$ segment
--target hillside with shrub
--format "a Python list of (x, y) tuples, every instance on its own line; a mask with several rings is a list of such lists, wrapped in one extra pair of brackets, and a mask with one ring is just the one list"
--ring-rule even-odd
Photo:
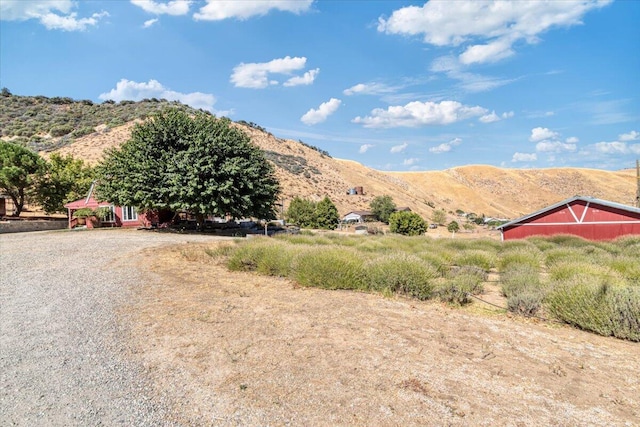
[[(631, 169), (620, 171), (568, 168), (542, 169), (506, 169), (489, 166), (464, 166), (441, 171), (409, 172), (386, 172), (374, 170), (354, 161), (332, 158), (328, 152), (301, 141), (279, 138), (257, 124), (239, 120), (234, 125), (242, 128), (256, 145), (265, 151), (267, 159), (275, 165), (277, 176), (282, 185), (281, 205), (284, 213), (295, 196), (319, 201), (328, 196), (342, 215), (354, 210), (368, 210), (373, 199), (378, 196), (391, 195), (397, 207), (408, 207), (430, 222), (434, 210), (444, 210), (448, 215), (447, 223), (463, 212), (502, 218), (514, 218), (576, 195), (592, 196), (624, 204), (632, 204), (635, 198), (635, 171)], [(55, 151), (63, 155), (71, 154), (91, 164), (97, 164), (106, 148), (118, 146), (129, 138), (131, 130), (135, 123), (168, 106), (177, 106), (193, 112), (190, 107), (174, 102), (152, 99), (135, 102), (131, 101), (94, 103), (89, 100), (76, 101), (65, 97), (25, 97), (4, 93), (0, 98), (0, 124), (3, 139), (20, 143), (40, 152), (45, 158)], [(364, 194), (349, 194), (349, 189), (363, 186)]]

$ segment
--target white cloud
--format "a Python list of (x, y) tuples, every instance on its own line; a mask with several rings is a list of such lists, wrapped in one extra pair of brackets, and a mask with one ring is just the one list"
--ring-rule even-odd
[[(235, 67), (231, 76), (231, 82), (237, 87), (260, 89), (265, 88), (270, 85), (275, 85), (279, 82), (269, 78), (269, 74), (290, 74), (294, 71), (303, 69), (306, 65), (307, 57), (295, 57), (285, 56), (287, 57), (275, 59), (265, 63), (242, 63)], [(310, 74), (308, 78), (315, 78), (317, 72)], [(320, 71), (317, 69), (311, 71)]]
[(535, 153), (525, 153), (515, 152), (512, 158), (512, 162), (525, 162), (536, 161), (537, 159), (537, 154)]
[[(119, 101), (128, 100), (139, 101), (143, 99), (150, 98), (166, 99), (172, 101), (179, 101), (192, 107), (199, 108), (214, 112), (213, 107), (216, 101), (214, 95), (199, 92), (185, 93), (176, 92), (164, 86), (159, 82), (153, 79), (148, 82), (138, 82), (121, 79), (111, 91), (99, 95), (99, 99)], [(216, 114), (221, 114), (225, 112), (216, 112)]]
[(564, 142), (560, 140), (560, 134), (550, 129), (541, 127), (536, 127), (531, 130), (531, 134), (528, 140), (536, 143), (536, 151), (539, 152), (551, 153), (570, 152), (575, 152), (577, 149), (577, 142), (580, 140), (576, 137), (568, 137)]
[(640, 154), (640, 144), (627, 144), (626, 142), (618, 141), (614, 141), (612, 142), (601, 142), (594, 144), (594, 149), (598, 152), (606, 154)]
[(199, 20), (221, 20), (233, 18), (244, 20), (254, 16), (264, 15), (275, 9), (276, 10), (289, 12), (297, 14), (305, 12), (309, 10), (314, 0), (212, 0), (207, 0), (207, 4), (200, 8), (199, 12), (194, 14), (194, 19)]
[(639, 140), (640, 138), (640, 132), (638, 132), (634, 130), (633, 130), (628, 133), (619, 135), (619, 140), (622, 141), (632, 141)]
[(321, 104), (318, 109), (311, 109), (300, 118), (302, 122), (308, 125), (312, 125), (317, 124), (323, 122), (332, 114), (338, 109), (341, 103), (341, 100), (335, 98), (331, 98), (330, 100)]
[(51, 30), (76, 31), (84, 31), (90, 26), (96, 26), (101, 18), (102, 18), (110, 15), (106, 12), (102, 12), (98, 13), (94, 13), (90, 18), (77, 18), (77, 13), (72, 13), (66, 16), (62, 16), (52, 13), (47, 14), (39, 17), (40, 21), (47, 29)]
[(379, 83), (359, 83), (343, 91), (343, 94), (347, 96), (362, 94), (363, 95), (378, 95), (383, 94), (390, 93), (395, 91), (395, 89), (386, 85)]
[(370, 144), (362, 144), (359, 149), (359, 153), (362, 154), (366, 153), (369, 149), (374, 147), (376, 145)]
[(491, 90), (511, 83), (518, 79), (506, 79), (481, 75), (465, 71), (465, 67), (459, 63), (457, 59), (451, 56), (443, 56), (435, 59), (431, 64), (430, 71), (444, 73), (448, 78), (459, 81), (459, 87), (464, 90), (470, 92), (482, 92)]
[(483, 123), (490, 123), (498, 121), (502, 120), (501, 119), (495, 112), (495, 111), (490, 112), (492, 113), (483, 116), (479, 118), (479, 121)]
[(565, 142), (571, 144), (575, 144), (579, 142), (579, 139), (576, 137), (570, 137), (566, 138)]
[(531, 135), (528, 139), (532, 142), (536, 142), (548, 139), (553, 139), (557, 138), (559, 134), (547, 128), (537, 127), (531, 130)]
[(463, 64), (494, 62), (514, 54), (513, 45), (520, 41), (531, 44), (539, 41), (539, 35), (553, 28), (566, 27), (581, 24), (582, 17), (591, 10), (602, 7), (611, 0), (590, 0), (545, 2), (539, 1), (479, 1), (475, 0), (457, 1), (453, 7), (448, 0), (432, 0), (421, 6), (409, 6), (395, 10), (389, 18), (378, 18), (378, 31), (390, 34), (397, 34), (413, 36), (421, 35), (425, 43), (440, 46), (462, 46), (464, 50), (459, 59)]
[(286, 81), (282, 86), (289, 87), (301, 85), (309, 85), (313, 83), (320, 70), (319, 68), (306, 72), (303, 76), (295, 76)]
[(408, 166), (414, 165), (421, 160), (418, 158), (408, 158), (403, 160), (403, 165)]
[(462, 139), (460, 138), (455, 138), (445, 143), (443, 143), (435, 147), (433, 147), (429, 148), (429, 151), (435, 154), (439, 154), (451, 151), (454, 146), (458, 146), (462, 143)]
[(568, 143), (556, 140), (544, 140), (536, 143), (536, 151), (541, 152), (550, 152), (554, 153), (565, 152), (574, 152), (577, 148), (576, 144)]
[(393, 154), (404, 152), (408, 146), (408, 144), (406, 143), (402, 143), (404, 144), (394, 146), (390, 149), (390, 153), (394, 153)]
[(143, 26), (144, 28), (148, 28), (150, 27), (159, 21), (157, 18), (153, 18), (155, 19), (151, 19), (144, 22)]
[(150, 0), (130, 0), (131, 3), (141, 8), (146, 12), (158, 15), (166, 14), (175, 16), (188, 14), (191, 2), (191, 0), (173, 0), (166, 3)]
[(0, 3), (0, 18), (7, 21), (20, 20), (37, 19), (54, 11), (64, 14), (69, 14), (74, 6), (72, 0), (36, 0), (32, 1), (16, 0), (2, 0)]
[(412, 127), (427, 125), (442, 125), (451, 124), (456, 122), (474, 117), (485, 115), (489, 111), (479, 106), (466, 106), (456, 101), (428, 102), (413, 101), (403, 106), (391, 106), (386, 110), (379, 108), (373, 110), (370, 116), (362, 117), (357, 117), (351, 122), (362, 124), (366, 127), (373, 128)]
[(511, 48), (512, 41), (507, 38), (503, 38), (484, 45), (474, 45), (467, 48), (459, 57), (460, 62), (464, 64), (495, 62), (513, 55), (515, 53)]
[(71, 11), (78, 5), (70, 0), (36, 0), (32, 1), (12, 0), (2, 0), (0, 3), (0, 19), (9, 21), (14, 20), (20, 21), (25, 20), (36, 19), (49, 30), (76, 31), (83, 31), (92, 26), (96, 26), (101, 19), (110, 15), (106, 12), (93, 13), (90, 17), (78, 18), (77, 13)]

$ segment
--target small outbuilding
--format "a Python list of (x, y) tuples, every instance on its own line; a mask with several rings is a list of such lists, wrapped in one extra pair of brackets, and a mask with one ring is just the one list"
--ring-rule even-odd
[(155, 212), (143, 213), (139, 213), (134, 207), (128, 206), (116, 206), (109, 202), (96, 200), (94, 196), (95, 182), (91, 187), (86, 197), (63, 205), (68, 211), (68, 224), (69, 228), (74, 228), (80, 225), (86, 225), (87, 228), (93, 228), (93, 221), (84, 221), (75, 217), (74, 212), (86, 208), (93, 210), (100, 208), (106, 208), (109, 212), (101, 222), (101, 227), (148, 227), (152, 225), (157, 216)]
[(367, 221), (375, 221), (375, 216), (372, 212), (368, 211), (352, 211), (343, 216), (342, 219), (343, 222), (352, 222), (361, 223)]
[(640, 235), (640, 209), (634, 207), (595, 198), (575, 196), (497, 227), (501, 232), (502, 240), (520, 239), (535, 236), (548, 236), (560, 234), (572, 234), (590, 240), (610, 240), (627, 235)]

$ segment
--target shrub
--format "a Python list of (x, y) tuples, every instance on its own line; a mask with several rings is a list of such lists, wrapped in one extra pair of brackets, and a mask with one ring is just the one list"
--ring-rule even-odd
[(525, 289), (519, 292), (513, 294), (507, 298), (507, 307), (509, 311), (526, 316), (532, 316), (536, 314), (542, 306), (544, 295), (543, 290), (532, 288), (534, 289)]
[(503, 295), (507, 297), (507, 307), (509, 311), (527, 316), (535, 315), (542, 306), (546, 291), (541, 283), (539, 269), (534, 267), (528, 263), (520, 264), (516, 264), (512, 263), (501, 275), (501, 290)]
[(628, 281), (632, 284), (640, 285), (640, 265), (639, 258), (625, 255), (626, 256), (619, 256), (611, 260), (609, 264), (610, 268), (614, 271), (618, 273), (622, 276)]
[(586, 260), (581, 260), (579, 261), (567, 261), (558, 263), (549, 270), (549, 279), (555, 281), (566, 281), (581, 276), (591, 276), (596, 278), (600, 278), (607, 281), (611, 284), (625, 285), (626, 283), (624, 279), (620, 274), (608, 267)]
[(503, 295), (507, 298), (521, 293), (531, 288), (540, 288), (540, 283), (539, 270), (530, 265), (531, 264), (511, 264), (508, 269), (501, 274), (501, 290)]
[(425, 233), (426, 229), (426, 223), (417, 213), (401, 211), (403, 212), (394, 212), (389, 217), (390, 232), (411, 236), (417, 236)]
[(90, 208), (83, 208), (76, 210), (72, 215), (73, 218), (86, 218), (94, 215), (94, 211)]
[(263, 256), (264, 246), (256, 244), (244, 244), (233, 250), (227, 262), (227, 267), (233, 271), (256, 271), (260, 260)]
[(613, 336), (634, 341), (640, 341), (640, 288), (636, 286), (617, 286), (611, 285), (600, 277), (581, 275), (565, 282), (557, 284), (547, 298), (546, 304), (550, 312), (559, 319), (574, 326), (606, 336)]
[(49, 133), (50, 133), (52, 137), (60, 137), (66, 135), (70, 133), (74, 130), (72, 126), (70, 125), (57, 125), (59, 126), (54, 126), (50, 129)]
[(458, 274), (445, 281), (437, 288), (437, 294), (440, 300), (451, 304), (460, 305), (466, 304), (472, 301), (471, 295), (476, 295), (483, 292), (482, 280), (478, 275), (466, 272)]
[(363, 261), (359, 255), (345, 249), (326, 247), (320, 247), (300, 252), (294, 260), (292, 268), (292, 276), (302, 286), (316, 287), (328, 289), (364, 289), (364, 282)]
[(478, 267), (486, 271), (487, 271), (494, 267), (496, 262), (495, 257), (493, 253), (487, 251), (477, 250), (467, 250), (469, 251), (460, 252), (454, 260), (455, 264), (459, 266), (469, 265)]
[(292, 261), (294, 257), (294, 251), (286, 245), (278, 244), (270, 243), (263, 245), (263, 247), (259, 257), (256, 269), (258, 273), (271, 276), (287, 277), (290, 274), (291, 270)]
[(437, 271), (429, 265), (424, 263), (421, 259), (415, 256), (400, 252), (379, 257), (369, 261), (365, 264), (366, 278), (367, 284), (370, 289), (385, 292), (392, 292), (407, 295), (418, 299), (425, 300), (430, 298), (433, 290), (432, 280), (438, 276)]
[(500, 271), (506, 271), (510, 265), (515, 264), (520, 265), (525, 264), (529, 265), (537, 270), (540, 266), (541, 258), (541, 254), (534, 245), (531, 246), (515, 247), (503, 251), (499, 256), (498, 267)]

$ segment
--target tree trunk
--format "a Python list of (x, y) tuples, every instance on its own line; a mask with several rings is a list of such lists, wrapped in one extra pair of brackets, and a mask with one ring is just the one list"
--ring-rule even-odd
[(12, 215), (12, 216), (17, 217), (20, 215), (24, 206), (24, 195), (23, 191), (19, 191), (19, 193), (16, 197), (16, 195), (12, 193), (9, 194), (13, 202), (15, 209), (15, 210)]
[(205, 218), (204, 214), (200, 213), (195, 214), (196, 217), (197, 229), (197, 230), (201, 231), (205, 231)]

